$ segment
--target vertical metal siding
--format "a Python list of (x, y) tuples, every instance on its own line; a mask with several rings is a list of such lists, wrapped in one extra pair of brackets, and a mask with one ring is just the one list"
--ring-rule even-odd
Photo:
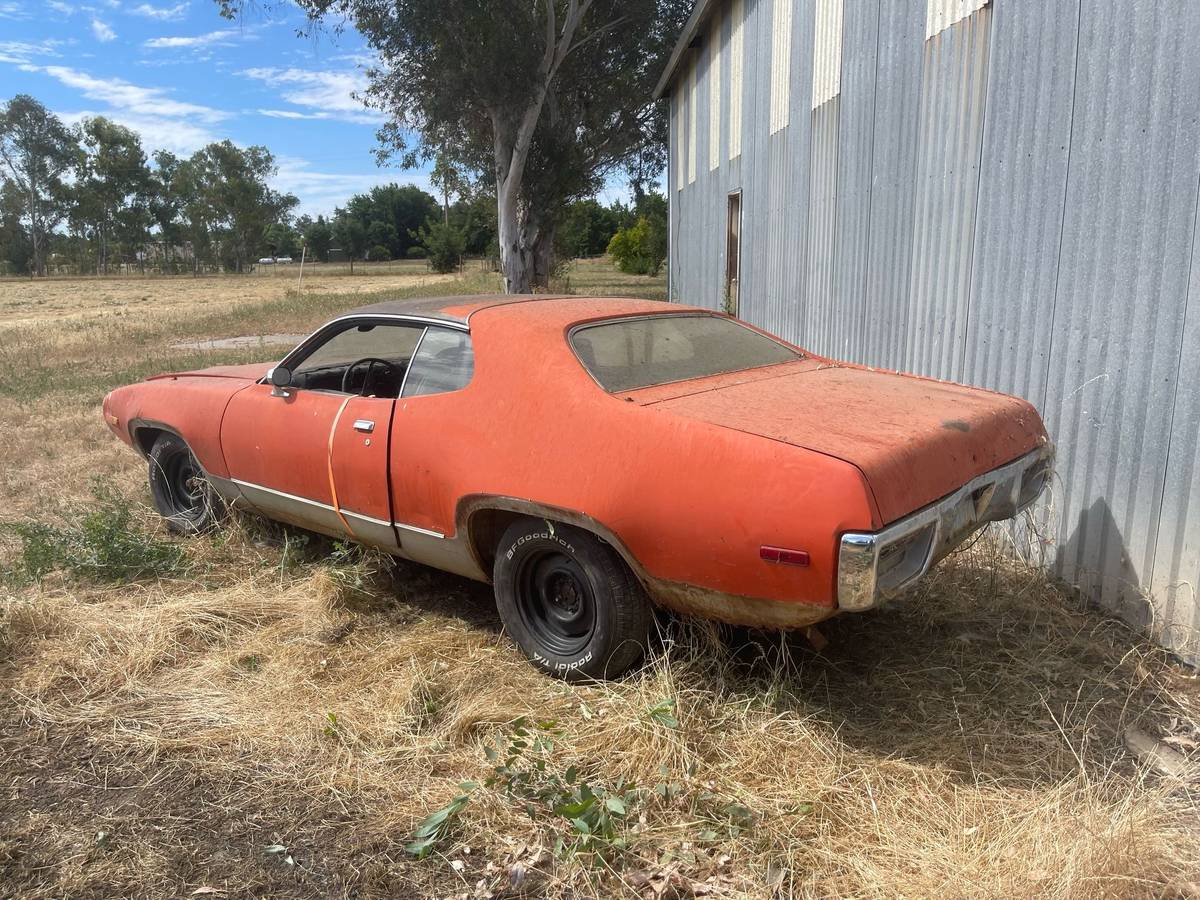
[(941, 378), (959, 377), (968, 315), (969, 291), (987, 80), (991, 9), (987, 6), (960, 23), (939, 32), (926, 41), (922, 85), (912, 260), (908, 293), (910, 320), (903, 369)]
[(924, 54), (925, 4), (919, 0), (881, 0), (876, 76), (875, 119), (873, 135), (871, 200), (866, 289), (870, 325), (855, 357), (873, 365), (900, 369), (903, 365), (908, 326), (908, 296), (913, 240), (914, 180), (918, 151), (921, 74)]
[(839, 358), (852, 358), (864, 345), (868, 319), (868, 303), (865, 289), (869, 240), (875, 117), (877, 54), (880, 11), (879, 0), (872, 2), (854, 2), (845, 6), (842, 30), (842, 69), (839, 100), (839, 147), (834, 270), (832, 288), (832, 326), (823, 344), (813, 346), (814, 350)]
[(1200, 7), (1188, 2), (1129, 5), (1114, 2), (1086, 8), (1080, 24), (1076, 88), (1059, 273), (1051, 327), (1050, 365), (1044, 408), (1048, 423), (1063, 445), (1059, 467), (1063, 485), (1065, 542), (1058, 556), (1059, 571), (1135, 621), (1151, 615), (1141, 593), (1151, 577), (1163, 491), (1195, 223), (1200, 140), (1200, 60), (1194, 50), (1200, 37)]

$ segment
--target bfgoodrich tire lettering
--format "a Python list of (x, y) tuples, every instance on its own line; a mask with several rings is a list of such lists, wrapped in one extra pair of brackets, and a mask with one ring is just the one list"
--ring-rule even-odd
[(211, 528), (224, 516), (225, 510), (223, 503), (206, 479), (202, 469), (186, 443), (175, 434), (163, 434), (155, 442), (149, 453), (149, 483), (155, 507), (164, 518), (169, 529), (180, 534), (195, 534)]
[(615, 550), (592, 535), (577, 528), (534, 519), (519, 519), (506, 530), (497, 549), (493, 575), (498, 608), (506, 629), (534, 665), (550, 674), (570, 680), (617, 677), (639, 661), (645, 653), (652, 619), (651, 607), (640, 584)]

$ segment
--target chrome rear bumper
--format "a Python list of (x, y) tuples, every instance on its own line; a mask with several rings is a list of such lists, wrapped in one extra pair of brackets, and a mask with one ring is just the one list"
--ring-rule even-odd
[(898, 594), (917, 580), (975, 530), (989, 522), (1012, 518), (1038, 498), (1048, 481), (1053, 458), (1053, 447), (1047, 443), (1014, 461), (977, 477), (945, 497), (875, 533), (845, 533), (841, 538), (838, 566), (838, 608), (843, 611), (859, 611), (868, 609)]

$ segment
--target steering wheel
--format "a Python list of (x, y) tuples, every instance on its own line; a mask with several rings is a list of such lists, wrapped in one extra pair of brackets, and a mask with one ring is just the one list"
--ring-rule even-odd
[(380, 358), (364, 357), (350, 364), (343, 375), (341, 383), (341, 391), (347, 394), (351, 375), (354, 369), (365, 364), (367, 365), (367, 371), (360, 391), (361, 395), (366, 396), (366, 390), (370, 382), (372, 371), (376, 365), (382, 366), (389, 373), (395, 372), (394, 364)]

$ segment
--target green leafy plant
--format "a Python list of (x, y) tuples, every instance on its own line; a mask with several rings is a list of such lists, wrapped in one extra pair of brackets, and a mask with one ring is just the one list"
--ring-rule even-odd
[(457, 270), (466, 248), (466, 239), (463, 231), (453, 225), (435, 219), (431, 219), (413, 233), (413, 237), (417, 239), (426, 251), (430, 266), (438, 273), (449, 273)]
[(676, 703), (675, 698), (665, 698), (647, 710), (648, 717), (657, 724), (670, 729), (677, 729), (681, 726), (675, 713)]
[(463, 782), (460, 786), (464, 792), (452, 800), (449, 804), (426, 817), (418, 826), (413, 835), (413, 839), (405, 848), (407, 853), (419, 859), (425, 858), (439, 842), (445, 838), (459, 815), (469, 802), (471, 793), (478, 785), (473, 782)]
[(67, 508), (61, 515), (62, 524), (39, 521), (8, 523), (0, 527), (19, 539), (21, 547), (18, 563), (10, 569), (9, 575), (20, 580), (39, 580), (52, 572), (61, 570), (80, 578), (110, 581), (126, 581), (144, 578), (166, 578), (182, 574), (186, 567), (182, 548), (142, 529), (133, 520), (132, 503), (98, 478), (92, 485), (93, 505)]
[(527, 813), (532, 819), (546, 821), (555, 832), (554, 853), (560, 857), (578, 854), (592, 854), (598, 859), (605, 859), (629, 846), (624, 822), (641, 799), (636, 785), (619, 779), (611, 785), (587, 782), (573, 765), (560, 774), (549, 766), (557, 733), (554, 722), (544, 722), (531, 726), (526, 719), (518, 719), (505, 749), (487, 748), (488, 759), (496, 764), (486, 783), (523, 802)]

